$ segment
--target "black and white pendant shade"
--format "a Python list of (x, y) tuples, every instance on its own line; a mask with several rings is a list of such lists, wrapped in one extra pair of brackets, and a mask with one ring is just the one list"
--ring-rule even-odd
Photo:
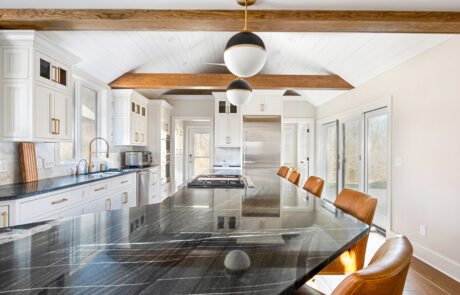
[(226, 91), (226, 95), (229, 102), (234, 105), (238, 106), (242, 106), (246, 104), (252, 97), (252, 88), (249, 83), (241, 79), (239, 79), (232, 81), (228, 86)]
[(252, 32), (243, 31), (233, 36), (227, 43), (224, 54), (224, 60), (226, 65), (230, 72), (239, 77), (250, 77), (256, 75), (264, 66), (266, 59), (266, 53), (265, 46), (261, 38)]

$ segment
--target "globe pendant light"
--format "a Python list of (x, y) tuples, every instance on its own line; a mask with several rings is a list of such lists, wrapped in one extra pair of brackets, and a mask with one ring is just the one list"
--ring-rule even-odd
[(229, 84), (227, 88), (226, 93), (227, 98), (230, 103), (236, 106), (242, 106), (249, 102), (249, 101), (252, 97), (252, 88), (249, 83), (241, 79), (236, 79)]
[(230, 72), (239, 77), (251, 77), (258, 73), (264, 66), (266, 59), (266, 53), (265, 46), (261, 38), (247, 29), (247, 0), (245, 0), (245, 23), (243, 31), (230, 38), (226, 45), (224, 55), (224, 61)]

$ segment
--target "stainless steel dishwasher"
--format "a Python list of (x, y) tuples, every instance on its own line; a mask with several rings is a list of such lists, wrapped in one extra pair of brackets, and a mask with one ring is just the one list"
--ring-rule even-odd
[(149, 204), (149, 196), (150, 176), (150, 168), (146, 168), (141, 170), (141, 171), (137, 173), (138, 183), (138, 189), (137, 187), (138, 195), (138, 203), (137, 201), (138, 206), (147, 205)]

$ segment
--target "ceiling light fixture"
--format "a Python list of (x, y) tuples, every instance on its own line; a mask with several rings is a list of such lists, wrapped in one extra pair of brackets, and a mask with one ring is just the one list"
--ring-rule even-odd
[[(264, 66), (266, 59), (266, 52), (264, 43), (260, 37), (248, 30), (247, 25), (247, 13), (248, 0), (244, 0), (245, 12), (245, 22), (243, 31), (230, 38), (225, 47), (224, 58), (225, 63), (230, 72), (239, 77), (251, 77), (258, 73)], [(256, 1), (250, 0), (250, 6)], [(243, 2), (241, 0), (237, 3)]]
[(226, 96), (229, 102), (234, 105), (237, 106), (241, 106), (246, 104), (252, 97), (252, 88), (249, 83), (244, 80), (240, 79), (235, 79), (237, 80), (232, 81), (227, 88), (226, 92)]

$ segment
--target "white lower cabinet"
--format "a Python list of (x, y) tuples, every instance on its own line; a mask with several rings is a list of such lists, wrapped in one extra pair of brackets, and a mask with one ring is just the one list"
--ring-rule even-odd
[(87, 213), (96, 213), (102, 211), (118, 210), (124, 208), (135, 207), (137, 203), (136, 173), (124, 175), (83, 185), (26, 198), (10, 201), (0, 202), (0, 214), (1, 222), (0, 227), (16, 225), (81, 215)]
[(160, 194), (161, 198), (161, 202), (167, 198), (168, 198), (169, 194), (169, 183), (166, 183), (161, 185), (161, 190)]

